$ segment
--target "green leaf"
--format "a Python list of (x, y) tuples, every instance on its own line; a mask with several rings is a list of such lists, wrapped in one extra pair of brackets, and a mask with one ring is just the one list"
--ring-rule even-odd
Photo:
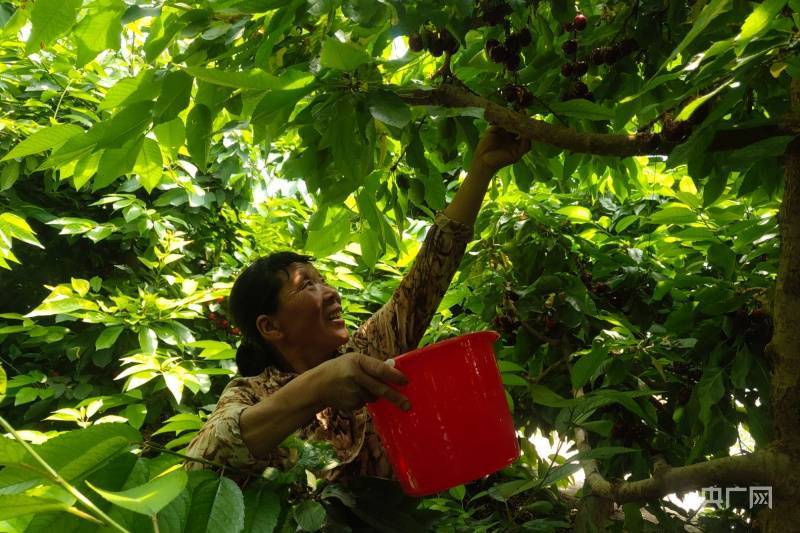
[(736, 255), (729, 247), (719, 243), (714, 243), (709, 246), (708, 253), (708, 263), (719, 269), (726, 278), (731, 278), (735, 270)]
[(723, 13), (729, 10), (731, 6), (731, 0), (711, 0), (703, 9), (697, 18), (691, 25), (691, 27), (687, 34), (671, 53), (668, 58), (664, 61), (663, 65), (669, 64), (687, 47), (698, 37), (703, 30)]
[(149, 28), (149, 33), (143, 47), (145, 54), (146, 63), (153, 64), (155, 60), (172, 42), (177, 34), (186, 24), (175, 12), (167, 13), (163, 13), (159, 16), (154, 17), (153, 21)]
[[(18, 464), (25, 460), (27, 456), (27, 452), (23, 446), (13, 438), (9, 437), (0, 436), (0, 465)], [(0, 366), (0, 375), (5, 376), (5, 373)], [(5, 395), (5, 390), (0, 393), (0, 399)]]
[(36, 0), (31, 11), (31, 18), (32, 28), (26, 46), (26, 53), (30, 54), (46, 47), (70, 30), (75, 23), (82, 1), (78, 0)]
[(311, 500), (307, 500), (302, 502), (294, 508), (294, 516), (301, 531), (315, 532), (323, 527), (326, 517), (326, 512), (324, 507), (318, 502)]
[(16, 182), (20, 176), (20, 170), (21, 166), (18, 161), (12, 160), (2, 167), (2, 171), (0, 174), (0, 192), (10, 189)]
[(193, 83), (193, 78), (182, 71), (177, 70), (170, 72), (165, 76), (161, 92), (153, 108), (154, 116), (154, 123), (157, 124), (169, 121), (177, 117), (179, 113), (185, 109), (189, 105)]
[(139, 176), (140, 182), (145, 190), (149, 193), (158, 185), (161, 179), (163, 171), (163, 162), (161, 150), (157, 142), (149, 138), (145, 138), (132, 171)]
[(82, 67), (91, 61), (101, 52), (107, 49), (118, 50), (120, 46), (120, 40), (122, 32), (121, 18), (127, 6), (122, 0), (96, 0), (87, 6), (87, 11), (72, 33), (77, 48), (76, 67)]
[(573, 366), (570, 371), (573, 389), (578, 389), (585, 385), (600, 367), (606, 359), (608, 355), (606, 351), (599, 347), (594, 347), (589, 353), (581, 356)]
[(244, 531), (250, 533), (272, 533), (278, 524), (281, 511), (281, 500), (278, 494), (270, 487), (261, 486), (254, 488), (249, 488), (244, 491), (245, 516), (244, 521)]
[(272, 142), (273, 137), (285, 131), (287, 123), (298, 102), (312, 90), (313, 85), (298, 89), (269, 91), (257, 104), (252, 114), (251, 122), (254, 128), (254, 142)]
[(637, 215), (627, 215), (616, 222), (615, 231), (618, 233), (622, 232), (634, 223), (638, 221), (641, 218)]
[(743, 389), (747, 388), (747, 382), (746, 380), (753, 362), (753, 357), (750, 351), (745, 344), (742, 344), (737, 352), (732, 365), (730, 375), (731, 381), (735, 388)]
[(144, 136), (145, 131), (152, 121), (152, 102), (144, 101), (131, 104), (121, 109), (106, 122), (101, 123), (93, 128), (98, 130), (101, 134), (97, 142), (98, 147), (119, 147), (125, 145), (130, 145), (130, 139), (140, 136)]
[(134, 167), (145, 138), (139, 137), (128, 144), (120, 148), (109, 148), (104, 151), (101, 156), (98, 164), (98, 168), (93, 183), (93, 191), (99, 190), (111, 184), (118, 178), (131, 172)]
[(650, 222), (657, 224), (687, 224), (697, 220), (697, 216), (692, 210), (687, 207), (673, 204), (666, 204), (663, 208), (649, 217)]
[(123, 326), (106, 327), (97, 338), (95, 342), (95, 348), (98, 350), (110, 348), (114, 345), (117, 339), (124, 329)]
[(684, 121), (689, 119), (696, 109), (702, 105), (707, 101), (713, 98), (721, 91), (733, 83), (734, 78), (733, 78), (721, 84), (712, 91), (698, 97), (685, 106), (674, 119), (676, 121)]
[(102, 152), (93, 152), (78, 160), (76, 164), (72, 179), (75, 190), (80, 190), (96, 173), (99, 166), (102, 155)]
[(711, 422), (711, 408), (725, 395), (724, 377), (723, 369), (716, 367), (710, 367), (705, 369), (702, 377), (698, 385), (698, 396), (700, 405), (699, 418), (707, 428)]
[(225, 342), (209, 340), (205, 340), (203, 341), (197, 341), (188, 343), (187, 346), (199, 348), (202, 348), (199, 357), (209, 360), (218, 360), (231, 359), (235, 357), (236, 351), (232, 346)]
[[(87, 428), (63, 433), (34, 448), (39, 455), (64, 478), (70, 482), (83, 478), (101, 467), (114, 457), (128, 451), (134, 443), (141, 441), (141, 435), (128, 424), (109, 423), (91, 426)], [(39, 484), (42, 479), (37, 473), (39, 466), (31, 457), (25, 460), (27, 467), (9, 465), (0, 471), (0, 494), (3, 488), (15, 486), (22, 488)], [(74, 452), (80, 450), (79, 455)]]
[(794, 138), (791, 136), (779, 136), (763, 140), (731, 152), (728, 157), (728, 163), (735, 164), (743, 163), (748, 165), (753, 163), (757, 159), (780, 156), (784, 154), (789, 143)]
[(75, 502), (75, 498), (62, 488), (53, 486), (43, 486), (25, 492), (21, 494), (5, 494), (0, 497), (0, 515), (4, 520), (25, 515), (61, 511), (67, 511)]
[(585, 99), (573, 99), (562, 102), (555, 102), (549, 105), (556, 114), (589, 120), (613, 120), (614, 116), (614, 112), (610, 109)]
[(597, 460), (595, 459), (605, 460), (610, 459), (622, 454), (637, 452), (639, 450), (632, 448), (608, 446), (610, 447), (600, 447), (591, 449), (587, 451), (581, 452), (572, 456), (567, 460), (570, 462), (578, 462), (586, 460)]
[(787, 0), (764, 0), (763, 2), (756, 4), (752, 12), (747, 18), (743, 24), (740, 32), (735, 39), (736, 44), (735, 47), (737, 55), (741, 55), (747, 44), (760, 34), (767, 30), (771, 22), (773, 22), (776, 16), (785, 5)]
[(0, 402), (4, 399), (7, 389), (7, 376), (4, 369), (0, 364)]
[(365, 171), (363, 163), (365, 148), (361, 140), (361, 136), (357, 129), (356, 118), (356, 109), (343, 100), (337, 104), (335, 117), (330, 124), (330, 138), (334, 160), (337, 169), (347, 179), (356, 185), (364, 176)]
[(111, 87), (106, 93), (105, 97), (98, 107), (98, 110), (105, 110), (128, 105), (137, 102), (152, 100), (160, 93), (161, 82), (156, 80), (155, 71), (151, 69), (144, 69), (137, 76), (133, 77), (123, 78)]
[(147, 354), (154, 354), (159, 344), (155, 331), (147, 327), (142, 327), (139, 331), (138, 336), (139, 344), (142, 351)]
[(204, 105), (198, 104), (193, 107), (189, 113), (187, 118), (186, 137), (186, 144), (193, 161), (201, 171), (205, 172), (207, 165), (207, 161), (210, 145), (213, 121), (210, 110)]
[(354, 70), (358, 67), (371, 61), (371, 57), (355, 44), (342, 42), (335, 38), (330, 38), (323, 42), (320, 60), (320, 66), (345, 71), (350, 71)]
[(566, 216), (570, 219), (577, 222), (587, 222), (592, 220), (592, 216), (590, 210), (584, 207), (580, 206), (567, 206), (557, 210), (556, 213), (561, 214)]
[(708, 207), (714, 204), (720, 197), (724, 191), (727, 184), (728, 176), (727, 172), (716, 169), (714, 169), (711, 176), (704, 185), (703, 190), (703, 207)]
[(16, 146), (0, 160), (5, 161), (9, 159), (23, 157), (59, 147), (71, 138), (79, 134), (83, 133), (83, 129), (78, 126), (70, 124), (61, 124), (41, 129), (31, 135)]
[(530, 387), (531, 397), (534, 403), (551, 407), (568, 407), (576, 405), (576, 400), (563, 398), (544, 385), (536, 384), (532, 384)]
[(389, 125), (402, 128), (406, 126), (411, 120), (411, 112), (409, 106), (398, 96), (394, 93), (385, 91), (370, 94), (368, 100), (369, 110), (373, 118)]
[(146, 483), (124, 491), (118, 492), (107, 491), (96, 487), (87, 481), (87, 485), (106, 500), (117, 506), (142, 514), (151, 516), (157, 513), (174, 499), (186, 486), (188, 479), (186, 471), (181, 467), (165, 475), (160, 476)]
[(24, 405), (31, 402), (35, 400), (39, 397), (39, 389), (31, 387), (25, 387), (18, 390), (15, 396), (14, 406)]
[(184, 144), (185, 138), (185, 127), (181, 117), (177, 117), (170, 121), (156, 125), (154, 128), (155, 135), (159, 142), (175, 150), (179, 149)]
[(642, 505), (637, 503), (624, 503), (622, 507), (624, 514), (624, 531), (631, 533), (642, 533), (643, 531), (644, 522), (641, 510)]
[(244, 503), (241, 491), (234, 481), (225, 477), (203, 481), (192, 490), (191, 506), (188, 513), (189, 519), (185, 531), (200, 533), (231, 533), (238, 532), (242, 529), (244, 522)]
[(327, 224), (322, 228), (318, 230), (309, 229), (308, 233), (308, 237), (304, 248), (317, 257), (326, 257), (342, 249), (349, 241), (351, 237), (350, 212), (346, 210), (339, 210)]
[(268, 73), (260, 69), (253, 69), (242, 71), (228, 71), (198, 67), (187, 67), (183, 69), (194, 78), (214, 84), (229, 87), (250, 90), (263, 90), (280, 89), (286, 84), (278, 77)]

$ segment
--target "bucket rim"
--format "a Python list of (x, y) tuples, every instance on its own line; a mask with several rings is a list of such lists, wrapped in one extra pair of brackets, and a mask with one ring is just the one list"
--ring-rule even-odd
[(426, 352), (445, 347), (450, 344), (454, 344), (461, 341), (472, 338), (489, 337), (490, 339), (490, 343), (493, 343), (501, 337), (499, 333), (493, 330), (484, 330), (481, 331), (469, 333), (441, 341), (395, 356), (394, 359), (396, 362), (411, 358), (422, 354)]

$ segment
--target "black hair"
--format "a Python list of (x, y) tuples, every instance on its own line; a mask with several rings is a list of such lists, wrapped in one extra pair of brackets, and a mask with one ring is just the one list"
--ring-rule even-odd
[(278, 298), (283, 282), (279, 272), (283, 272), (289, 277), (288, 266), (293, 263), (311, 263), (315, 258), (289, 251), (281, 251), (259, 258), (241, 272), (234, 284), (229, 297), (229, 308), (233, 319), (242, 332), (242, 340), (236, 354), (236, 361), (240, 374), (245, 377), (258, 375), (270, 366), (285, 368), (286, 363), (279, 351), (270, 343), (263, 339), (256, 326), (256, 320), (259, 315), (277, 312), (279, 302)]

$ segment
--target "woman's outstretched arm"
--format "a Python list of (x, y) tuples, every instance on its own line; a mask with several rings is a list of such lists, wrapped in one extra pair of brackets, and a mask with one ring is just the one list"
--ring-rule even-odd
[(474, 224), (490, 182), (495, 173), (501, 168), (517, 161), (530, 149), (530, 141), (517, 139), (516, 136), (492, 125), (485, 133), (476, 148), (472, 162), (467, 176), (449, 205), (445, 208), (444, 213), (450, 219), (470, 226)]
[(492, 177), (501, 168), (518, 160), (529, 148), (529, 143), (495, 127), (490, 127), (479, 142), (468, 174), (450, 205), (436, 217), (415, 260), (388, 302), (365, 322), (353, 335), (352, 344), (358, 351), (380, 359), (386, 359), (416, 348), (458, 268), (467, 245), (473, 235), (473, 225)]

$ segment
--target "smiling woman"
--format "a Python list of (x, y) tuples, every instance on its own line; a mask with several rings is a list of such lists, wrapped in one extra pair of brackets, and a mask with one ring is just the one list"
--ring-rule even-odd
[[(356, 475), (392, 477), (392, 472), (364, 405), (382, 396), (404, 410), (412, 408), (407, 399), (388, 384), (405, 384), (405, 376), (384, 361), (416, 348), (452, 279), (473, 232), (473, 225), (492, 176), (497, 170), (518, 160), (528, 149), (528, 143), (492, 127), (477, 146), (470, 170), (452, 203), (437, 216), (416, 259), (389, 301), (351, 335), (345, 328), (338, 291), (327, 285), (311, 263), (312, 257), (284, 251), (259, 259), (243, 271), (235, 283), (229, 299), (233, 316), (243, 333), (243, 341), (237, 352), (237, 364), (243, 377), (233, 379), (223, 391), (217, 406), (187, 450), (189, 456), (258, 473), (268, 466), (287, 468), (297, 459), (279, 445), (292, 433), (306, 440), (325, 440), (333, 444), (340, 466), (321, 474), (329, 480)], [(203, 463), (187, 461), (188, 469), (205, 468)]]

